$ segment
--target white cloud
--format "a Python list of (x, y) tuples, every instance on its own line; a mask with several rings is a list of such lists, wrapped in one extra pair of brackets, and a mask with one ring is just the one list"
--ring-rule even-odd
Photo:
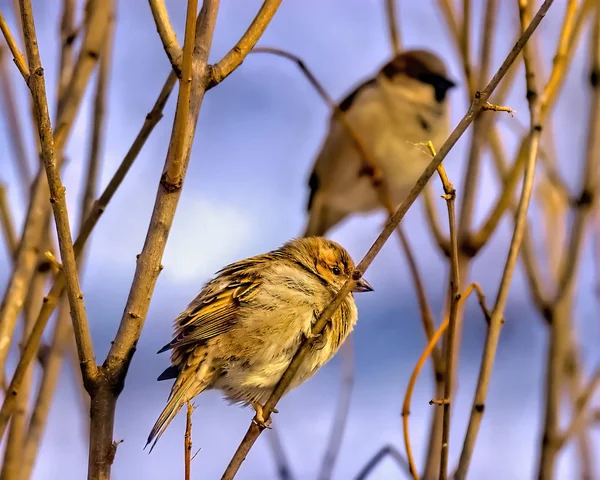
[(252, 234), (253, 218), (233, 205), (206, 199), (199, 196), (186, 202), (185, 207), (178, 210), (177, 215), (164, 256), (163, 264), (164, 268), (163, 275), (167, 276), (170, 281), (184, 283), (194, 279), (210, 276), (224, 265), (238, 258), (249, 238)]

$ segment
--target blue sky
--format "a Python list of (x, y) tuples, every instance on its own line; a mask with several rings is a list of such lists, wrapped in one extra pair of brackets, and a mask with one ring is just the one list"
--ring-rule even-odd
[[(215, 271), (227, 263), (274, 248), (303, 231), (309, 169), (326, 131), (328, 110), (293, 64), (269, 55), (252, 55), (224, 83), (208, 93), (203, 104), (189, 172), (164, 258), (164, 266), (118, 409), (114, 438), (123, 439), (114, 463), (114, 479), (181, 477), (184, 415), (176, 419), (150, 457), (141, 448), (167, 397), (169, 385), (154, 381), (169, 359), (154, 352), (171, 337), (171, 322)], [(384, 442), (402, 447), (400, 409), (408, 377), (425, 344), (414, 293), (396, 238), (391, 238), (366, 275), (376, 292), (357, 298), (361, 318), (355, 332), (356, 378), (349, 423), (334, 478), (349, 479)], [(547, 331), (530, 304), (525, 280), (519, 267), (514, 280), (480, 434), (472, 465), (471, 478), (532, 478), (536, 468)], [(175, 102), (172, 97), (164, 116), (94, 233), (83, 285), (97, 358), (104, 358), (118, 325), (135, 266), (135, 256), (142, 247), (169, 139)], [(390, 51), (381, 0), (289, 0), (284, 3), (259, 44), (284, 48), (302, 57), (332, 96), (338, 99), (386, 60)], [(108, 114), (109, 120), (101, 179), (103, 188), (127, 150), (159, 92), (169, 67), (145, 1), (119, 2)], [(321, 462), (339, 386), (339, 361), (336, 357), (315, 378), (282, 400), (275, 421), (298, 479), (315, 477)], [(84, 478), (87, 454), (72, 371), (65, 367), (34, 478)], [(252, 416), (251, 411), (228, 406), (215, 391), (198, 397), (194, 426), (194, 444), (201, 449), (192, 466), (197, 478), (218, 478), (244, 433)], [(561, 171), (575, 191), (584, 146), (588, 96), (586, 52), (584, 48), (575, 59), (554, 119)], [(451, 465), (456, 462), (468, 418), (485, 332), (483, 321), (474, 301), (467, 310), (450, 452)], [(404, 46), (434, 48), (449, 64), (451, 75), (465, 88), (457, 58), (432, 0), (398, 2)], [(409, 213), (403, 224), (417, 253), (434, 312), (441, 312), (448, 267), (431, 242), (419, 203)], [(600, 334), (591, 247), (587, 246), (577, 295), (575, 320), (587, 372), (600, 358), (596, 345)], [(91, 114), (91, 88), (81, 110), (67, 150), (69, 162), (64, 175), (72, 218), (77, 218)], [(247, 27), (261, 3), (256, 0), (222, 1), (210, 59), (215, 62), (225, 54)], [(57, 64), (57, 22), (60, 2), (33, 1), (50, 100), (53, 104)], [(472, 278), (482, 284), (491, 305), (494, 297), (511, 233), (508, 218), (472, 266)], [(350, 219), (331, 234), (359, 261), (378, 233), (385, 216), (378, 214)], [(413, 397), (411, 432), (417, 460), (422, 460), (430, 413), (431, 381), (426, 368)], [(261, 437), (240, 472), (240, 479), (275, 479), (272, 457), (266, 440)], [(499, 25), (493, 67), (498, 66), (510, 48), (518, 25), (514, 3), (500, 2)], [(10, 186), (10, 197), (20, 220), (25, 209), (11, 161), (5, 121), (0, 115), (1, 179)], [(508, 124), (527, 125), (528, 117), (521, 77), (507, 103), (517, 111), (517, 118), (502, 117), (500, 124), (509, 153), (517, 143)], [(545, 62), (550, 64), (562, 13), (562, 2), (557, 2), (539, 29)], [(483, 170), (475, 219), (482, 218), (497, 194), (496, 182), (487, 161)], [(466, 135), (444, 163), (461, 196), (461, 178), (469, 143)], [(184, 3), (171, 0), (167, 4), (180, 39), (184, 24)], [(452, 120), (455, 125), (467, 107), (463, 90), (452, 93)], [(403, 478), (388, 460), (373, 474), (373, 479)], [(574, 470), (570, 449), (560, 459), (560, 478), (572, 478)], [(17, 71), (12, 69), (20, 105), (26, 105), (26, 92)], [(3, 250), (0, 254), (0, 284), (5, 284), (10, 270)], [(0, 0), (0, 8), (14, 28), (9, 0)], [(474, 18), (481, 19), (481, 0), (474, 7)], [(479, 19), (473, 30), (479, 35)]]

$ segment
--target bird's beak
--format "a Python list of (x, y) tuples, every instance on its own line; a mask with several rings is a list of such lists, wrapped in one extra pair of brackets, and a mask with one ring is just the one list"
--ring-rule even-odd
[(446, 77), (442, 77), (443, 81), (442, 83), (444, 83), (446, 88), (447, 89), (451, 89), (456, 87), (457, 86), (455, 82), (450, 79)]
[(352, 291), (355, 292), (370, 292), (374, 290), (370, 284), (363, 278), (361, 278), (356, 284)]

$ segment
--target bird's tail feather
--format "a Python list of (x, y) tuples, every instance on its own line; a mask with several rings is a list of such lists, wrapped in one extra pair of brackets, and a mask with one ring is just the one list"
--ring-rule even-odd
[(145, 448), (154, 440), (149, 452), (151, 452), (157, 442), (173, 419), (185, 404), (205, 389), (210, 383), (210, 376), (207, 377), (208, 365), (205, 361), (206, 357), (206, 351), (200, 350), (194, 352), (193, 361), (187, 364), (187, 368), (180, 372), (172, 388), (166, 405), (156, 422), (149, 435)]
[(173, 419), (183, 406), (192, 396), (186, 394), (197, 381), (193, 374), (188, 376), (178, 387), (177, 382), (176, 382), (170, 395), (167, 404), (158, 418), (149, 435), (145, 448), (153, 441), (150, 451), (151, 452), (159, 439)]

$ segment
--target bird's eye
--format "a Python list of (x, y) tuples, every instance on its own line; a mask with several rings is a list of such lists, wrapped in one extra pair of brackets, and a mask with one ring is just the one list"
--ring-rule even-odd
[(334, 266), (332, 269), (332, 271), (334, 274), (335, 275), (339, 275), (341, 274), (341, 270), (338, 266)]

